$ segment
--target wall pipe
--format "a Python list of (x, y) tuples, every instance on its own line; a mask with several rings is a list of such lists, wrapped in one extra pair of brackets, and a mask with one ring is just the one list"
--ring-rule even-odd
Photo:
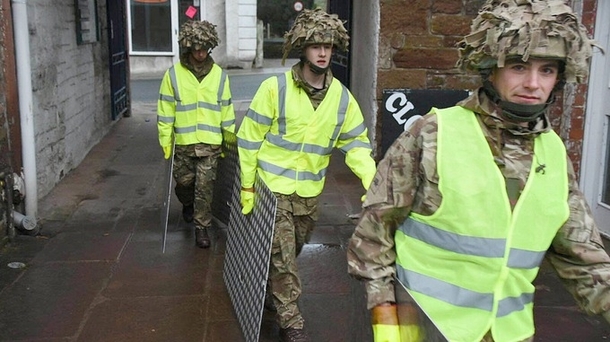
[(22, 140), (22, 148), (23, 170), (25, 186), (25, 209), (26, 213), (31, 219), (35, 220), (37, 216), (38, 206), (36, 156), (33, 111), (31, 71), (28, 21), (26, 0), (11, 0), (12, 8), (16, 62), (17, 70), (17, 79), (19, 98), (20, 121)]

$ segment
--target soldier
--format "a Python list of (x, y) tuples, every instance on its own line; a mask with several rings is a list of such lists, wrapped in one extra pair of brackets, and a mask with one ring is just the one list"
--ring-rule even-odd
[(296, 258), (313, 231), (317, 217), (318, 197), (322, 191), (332, 149), (337, 147), (346, 153), (346, 163), (361, 180), (364, 188), (368, 188), (375, 171), (375, 163), (371, 156), (370, 143), (359, 106), (347, 88), (334, 78), (329, 68), (333, 49), (347, 49), (349, 37), (342, 23), (336, 15), (330, 15), (319, 9), (302, 11), (298, 16), (289, 32), (285, 33), (284, 60), (292, 48), (300, 52), (300, 61), (283, 75), (269, 78), (261, 84), (241, 125), (238, 134), (238, 147), (241, 169), (241, 193), (242, 213), (249, 214), (254, 204), (253, 183), (257, 172), (278, 200), (269, 276), (269, 281), (282, 341), (307, 341), (307, 336), (303, 330), (304, 322), (297, 302), (302, 291), (296, 264)]
[(183, 204), (182, 212), (185, 222), (195, 222), (195, 240), (198, 247), (207, 249), (210, 245), (210, 239), (207, 231), (212, 222), (211, 203), (218, 159), (221, 155), (222, 129), (235, 132), (235, 114), (231, 99), (229, 80), (225, 72), (216, 64), (211, 56), (211, 50), (219, 44), (219, 39), (214, 25), (206, 21), (188, 21), (180, 28), (179, 43), (181, 50), (180, 61), (167, 70), (161, 83), (158, 104), (158, 125), (159, 141), (166, 159), (170, 158), (172, 151), (172, 142), (175, 141), (174, 165), (173, 175), (176, 182), (175, 191), (179, 201)]
[(380, 164), (363, 206), (363, 213), (348, 246), (348, 273), (365, 282), (373, 323), (375, 341), (400, 341), (402, 331), (397, 324), (394, 285), (394, 276), (401, 282), (449, 341), (532, 341), (534, 334), (533, 310), (534, 280), (545, 255), (583, 310), (610, 319), (610, 261), (577, 180), (563, 142), (551, 128), (547, 114), (548, 108), (565, 82), (583, 82), (587, 75), (592, 43), (572, 10), (561, 0), (487, 0), (472, 24), (472, 32), (460, 42), (458, 67), (463, 71), (476, 71), (482, 76), (482, 86), (452, 108), (435, 109), (417, 121), (395, 141)]

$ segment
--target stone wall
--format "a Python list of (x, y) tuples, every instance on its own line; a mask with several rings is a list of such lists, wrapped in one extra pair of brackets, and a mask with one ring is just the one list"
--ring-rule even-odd
[(36, 151), (38, 198), (43, 197), (62, 179), (83, 160), (92, 147), (96, 145), (112, 126), (110, 91), (106, 1), (97, 1), (97, 23), (100, 37), (95, 43), (77, 44), (75, 0), (29, 0), (27, 8), (32, 73), (33, 109)]

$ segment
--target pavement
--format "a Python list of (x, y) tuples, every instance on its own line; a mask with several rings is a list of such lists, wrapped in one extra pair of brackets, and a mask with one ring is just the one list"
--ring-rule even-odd
[[(226, 243), (226, 227), (215, 226), (212, 236), (212, 247), (206, 250), (195, 247), (194, 227), (181, 219), (180, 206), (173, 197), (166, 251), (162, 254), (162, 232), (160, 222), (164, 176), (164, 161), (157, 141), (155, 103), (133, 103), (131, 116), (117, 121), (104, 139), (94, 147), (80, 165), (68, 173), (48, 195), (39, 201), (39, 235), (21, 234), (0, 249), (0, 341), (205, 341), (244, 341), (237, 318), (224, 283), (222, 274)], [(340, 152), (332, 156), (325, 189), (320, 198), (320, 218), (311, 240), (298, 259), (303, 286), (300, 304), (311, 341), (372, 341), (363, 285), (348, 276), (345, 255), (346, 243), (356, 224), (354, 217), (360, 210), (361, 184), (345, 164)], [(610, 337), (610, 327), (598, 317), (587, 316), (578, 309), (546, 262), (536, 282), (537, 290), (535, 315), (538, 341), (607, 341)], [(266, 312), (261, 323), (260, 341), (278, 341), (278, 332), (272, 314)], [(249, 101), (242, 101), (236, 107), (238, 117), (243, 117)]]

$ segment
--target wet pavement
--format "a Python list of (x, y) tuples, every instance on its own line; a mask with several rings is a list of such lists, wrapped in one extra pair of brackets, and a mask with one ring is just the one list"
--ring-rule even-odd
[[(205, 250), (195, 247), (194, 227), (181, 219), (181, 207), (173, 197), (166, 251), (162, 254), (162, 233), (160, 223), (164, 173), (162, 154), (157, 141), (155, 105), (150, 103), (134, 103), (131, 117), (118, 120), (105, 138), (93, 148), (82, 163), (68, 174), (39, 204), (40, 234), (36, 236), (20, 235), (0, 249), (0, 341), (244, 341), (223, 280), (222, 271), (225, 252), (226, 228), (214, 228), (212, 248)], [(363, 285), (348, 276), (346, 271), (345, 246), (356, 222), (351, 216), (358, 213), (362, 191), (359, 181), (346, 166), (340, 152), (333, 155), (325, 189), (320, 199), (320, 219), (312, 238), (298, 259), (303, 285), (303, 292), (300, 303), (311, 341), (372, 341)], [(610, 337), (610, 327), (599, 317), (590, 317), (580, 311), (547, 264), (544, 264), (537, 280), (536, 310), (537, 341), (607, 341)], [(261, 324), (260, 341), (278, 341), (278, 331), (271, 314), (266, 311)], [(247, 110), (248, 101), (237, 101), (235, 105), (239, 117)], [(24, 268), (7, 267), (10, 262), (23, 262)]]

